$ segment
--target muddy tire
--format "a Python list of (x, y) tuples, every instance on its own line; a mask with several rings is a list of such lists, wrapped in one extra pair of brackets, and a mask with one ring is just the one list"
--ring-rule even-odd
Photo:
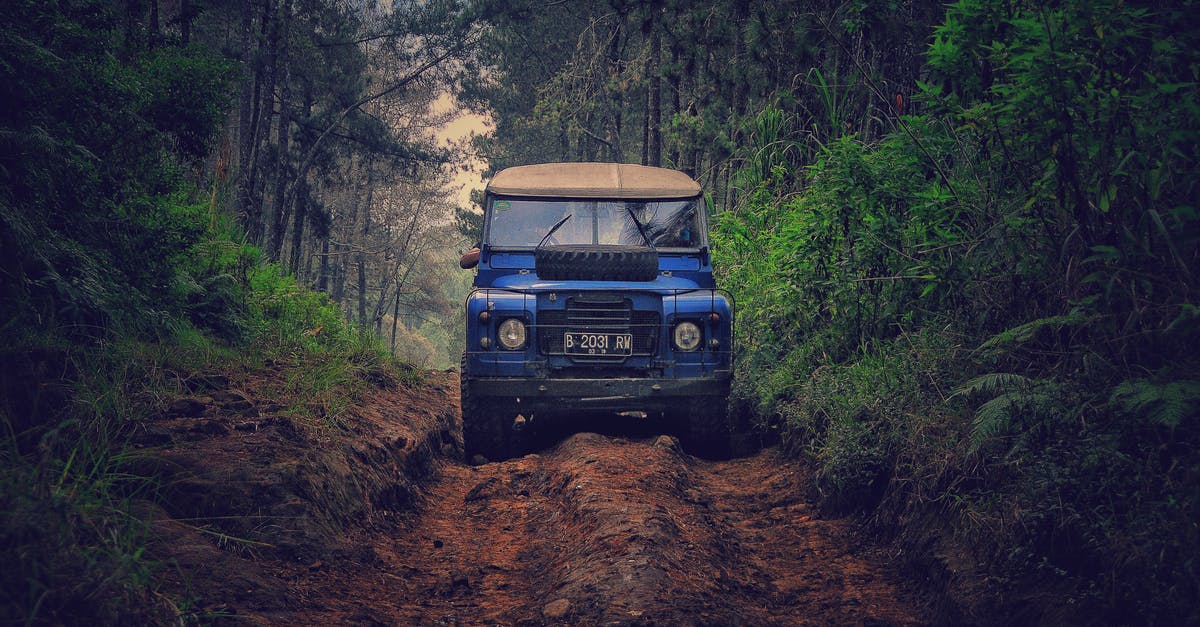
[(658, 276), (658, 253), (651, 248), (638, 246), (598, 245), (556, 245), (542, 247), (535, 252), (535, 270), (539, 278), (546, 280), (600, 280), (645, 282), (652, 281)]
[(685, 451), (696, 456), (712, 459), (725, 459), (730, 457), (732, 452), (732, 435), (724, 399), (703, 398), (686, 401), (680, 409), (673, 412), (669, 415), (670, 422)]
[(478, 454), (490, 462), (502, 461), (519, 454), (518, 445), (512, 426), (516, 413), (516, 405), (512, 400), (500, 398), (480, 398), (473, 395), (469, 379), (466, 374), (466, 358), (464, 354), (460, 374), (460, 400), (463, 436), (464, 461), (471, 464)]

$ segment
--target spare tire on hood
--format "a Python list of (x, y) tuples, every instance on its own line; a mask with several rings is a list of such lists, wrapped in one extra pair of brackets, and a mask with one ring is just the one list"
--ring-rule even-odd
[(535, 272), (542, 280), (595, 280), (647, 282), (655, 280), (659, 272), (657, 251), (649, 247), (622, 245), (593, 245), (573, 244), (545, 246), (535, 250)]

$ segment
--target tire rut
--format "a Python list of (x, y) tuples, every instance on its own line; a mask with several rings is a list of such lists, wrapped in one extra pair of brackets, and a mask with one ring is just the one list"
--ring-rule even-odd
[[(923, 622), (917, 606), (892, 581), (885, 556), (857, 549), (851, 521), (822, 519), (803, 498), (809, 484), (805, 467), (772, 449), (744, 459), (705, 462), (683, 452), (676, 438), (654, 435), (655, 423), (642, 419), (607, 417), (590, 425), (623, 436), (577, 433), (522, 458), (475, 467), (462, 464), (452, 375), (444, 372), (420, 387), (382, 385), (345, 415), (342, 431), (331, 432), (295, 424), (270, 413), (251, 425), (195, 433), (195, 427), (235, 420), (218, 402), (189, 401), (198, 417), (167, 416), (146, 428), (161, 448), (147, 448), (146, 460), (163, 459), (195, 471), (177, 484), (171, 506), (154, 511), (153, 555), (179, 568), (165, 571), (161, 584), (188, 602), (187, 616), (213, 623), (413, 625), (664, 624), (913, 624)], [(262, 403), (280, 372), (247, 377), (245, 396)], [(172, 511), (193, 512), (185, 520), (172, 519)]]
[(721, 462), (700, 461), (680, 452), (673, 438), (637, 441), (585, 433), (571, 437), (542, 454), (474, 468), (447, 462), (426, 496), (424, 509), (375, 554), (406, 583), (393, 591), (387, 606), (376, 605), (371, 621), (419, 624), (831, 624), (918, 624), (922, 622), (877, 560), (855, 552), (848, 521), (823, 520), (802, 500), (804, 476), (800, 467), (770, 449), (750, 458)]
[(808, 478), (802, 467), (782, 456), (778, 450), (768, 450), (749, 458), (718, 462), (699, 462), (697, 470), (704, 493), (711, 496), (724, 524), (739, 537), (744, 559), (762, 583), (771, 624), (919, 624), (923, 622), (908, 594), (893, 582), (881, 554), (863, 550), (849, 519), (821, 519), (814, 506), (803, 499)]

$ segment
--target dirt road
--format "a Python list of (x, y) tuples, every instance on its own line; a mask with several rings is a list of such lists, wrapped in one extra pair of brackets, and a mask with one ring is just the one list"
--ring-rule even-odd
[[(848, 521), (822, 519), (804, 499), (807, 478), (803, 467), (770, 449), (747, 458), (715, 462), (690, 457), (668, 436), (627, 437), (580, 432), (523, 458), (471, 467), (456, 459), (454, 446), (444, 446), (428, 460), (428, 477), (409, 507), (373, 515), (347, 528), (335, 549), (320, 559), (225, 549), (190, 555), (190, 561), (207, 566), (208, 583), (191, 583), (204, 599), (205, 610), (271, 623), (440, 624), (921, 624), (923, 613), (893, 581), (882, 557), (861, 547)], [(394, 414), (377, 411), (374, 420), (395, 420)], [(399, 437), (411, 449), (415, 437)], [(418, 396), (426, 405), (439, 397)]]
[(593, 434), (579, 434), (541, 455), (475, 468), (448, 463), (429, 495), (428, 506), (386, 550), (384, 560), (403, 582), (389, 603), (370, 614), (380, 622), (514, 623), (550, 620), (606, 624), (752, 624), (918, 623), (918, 617), (884, 576), (882, 568), (850, 550), (856, 545), (844, 521), (820, 521), (799, 497), (804, 477), (796, 467), (771, 450), (747, 459), (716, 463), (699, 461), (680, 453), (671, 439), (632, 441)]

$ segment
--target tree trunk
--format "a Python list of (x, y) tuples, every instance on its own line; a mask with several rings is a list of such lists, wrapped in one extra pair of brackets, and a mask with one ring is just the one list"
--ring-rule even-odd
[[(671, 90), (672, 108), (672, 115), (679, 115), (682, 109), (683, 96), (682, 91), (681, 70), (683, 66), (683, 48), (687, 43), (681, 41), (677, 33), (670, 44), (672, 64), (672, 68), (668, 76)], [(671, 147), (670, 153), (672, 165), (678, 168), (681, 158), (681, 142), (677, 139)], [(683, 17), (676, 14), (676, 26), (678, 29)], [(687, 29), (683, 28), (684, 32), (686, 37)]]
[(662, 141), (661, 128), (661, 88), (662, 82), (660, 76), (661, 33), (657, 25), (658, 11), (654, 10), (650, 27), (650, 49), (647, 63), (648, 91), (646, 120), (647, 133), (645, 155), (645, 164), (653, 166), (661, 166)]
[[(390, 285), (393, 280), (399, 280), (400, 270), (406, 260), (410, 259), (408, 270), (404, 273), (405, 279), (417, 263), (416, 254), (413, 250), (413, 241), (423, 206), (419, 201), (417, 206), (414, 210), (404, 241), (395, 247), (396, 251), (396, 260), (394, 269), (381, 278), (379, 297), (373, 310), (372, 319), (376, 324), (378, 332), (382, 332), (382, 319)], [(398, 282), (396, 287), (398, 293), (404, 283)]]
[(391, 332), (391, 339), (390, 343), (392, 356), (396, 354), (396, 342), (398, 319), (399, 302), (401, 293), (401, 291), (398, 287), (395, 291), (393, 307), (393, 316)]
[(345, 300), (345, 281), (347, 273), (345, 255), (338, 255), (335, 259), (336, 263), (331, 268), (330, 272), (331, 276), (332, 290), (331, 298), (336, 302), (341, 303)]
[(608, 134), (610, 160), (617, 163), (623, 162), (622, 138), (623, 127), (622, 100), (623, 91), (620, 86), (620, 79), (623, 69), (623, 62), (620, 55), (620, 47), (624, 14), (617, 16), (608, 51), (608, 83), (611, 117), (611, 124)]
[[(293, 272), (299, 274), (299, 264), (304, 232), (306, 227), (306, 220), (308, 207), (311, 197), (309, 190), (307, 177), (302, 180), (298, 179), (294, 183), (299, 189), (293, 200), (294, 211), (290, 266)], [(313, 96), (310, 90), (306, 88), (304, 96), (304, 119), (311, 119), (311, 112), (313, 104)]]
[(251, 241), (255, 241), (254, 225), (258, 223), (259, 217), (251, 200), (251, 162), (255, 132), (252, 118), (256, 115), (254, 108), (257, 102), (257, 95), (254, 91), (258, 83), (258, 66), (252, 63), (254, 56), (251, 50), (253, 21), (252, 12), (253, 3), (247, 0), (243, 4), (241, 40), (242, 63), (244, 75), (239, 101), (238, 160), (238, 183), (237, 190), (239, 217)]
[(158, 0), (150, 0), (150, 8), (148, 40), (148, 45), (150, 49), (154, 49), (158, 44), (161, 38), (159, 12), (159, 5)]
[(738, 191), (734, 189), (733, 178), (734, 160), (730, 159), (725, 162), (725, 205), (724, 209), (733, 209), (733, 205), (738, 203)]
[[(304, 259), (304, 264), (303, 271), (300, 275), (306, 279), (311, 279), (313, 276), (314, 255), (313, 250), (316, 246), (316, 241), (309, 239), (302, 248), (302, 256)], [(315, 281), (308, 280), (310, 286), (315, 287)]]
[(560, 139), (561, 161), (571, 161), (571, 153), (569, 129), (569, 125), (565, 117), (560, 117)]
[[(736, 0), (733, 4), (733, 29), (734, 33), (732, 61), (726, 66), (734, 70), (733, 91), (731, 100), (733, 114), (738, 117), (745, 115), (748, 97), (749, 81), (747, 70), (748, 60), (744, 33), (750, 9), (748, 0)], [(736, 125), (734, 130), (736, 134)]]
[(136, 48), (140, 43), (138, 40), (138, 28), (141, 18), (140, 12), (141, 12), (140, 2), (136, 0), (126, 0), (125, 5), (124, 18), (124, 45), (129, 48)]
[[(291, 117), (290, 113), (289, 36), (288, 32), (291, 9), (291, 0), (281, 0), (277, 27), (274, 31), (275, 62), (277, 69), (277, 81), (280, 88), (277, 140), (275, 155), (275, 173), (273, 189), (273, 202), (274, 216), (270, 242), (269, 258), (273, 261), (281, 261), (282, 246), (286, 229), (289, 209), (286, 205), (285, 198), (289, 178), (288, 173), (290, 162)], [(296, 267), (285, 268), (294, 273)]]
[[(361, 175), (355, 176), (356, 167), (353, 156), (351, 156), (348, 174), (355, 183), (350, 194), (349, 213), (345, 222), (348, 227), (344, 234), (343, 241), (337, 245), (336, 252), (338, 253), (334, 258), (335, 264), (332, 269), (333, 291), (332, 298), (337, 302), (342, 303), (345, 299), (345, 281), (348, 273), (347, 268), (349, 261), (349, 251), (348, 240), (353, 237), (353, 232), (357, 225), (361, 187)], [(361, 169), (362, 161), (357, 165)]]
[(299, 187), (299, 191), (292, 202), (294, 211), (294, 215), (292, 219), (292, 233), (288, 264), (289, 269), (297, 276), (302, 276), (300, 270), (300, 263), (306, 226), (308, 207), (311, 200), (311, 194), (307, 181), (298, 181), (294, 183)]
[(366, 326), (367, 322), (366, 305), (366, 287), (365, 254), (360, 252), (357, 257), (357, 276), (358, 298), (358, 320), (360, 325)]
[(680, 95), (687, 118), (686, 127), (681, 140), (679, 161), (677, 167), (692, 178), (696, 178), (698, 153), (695, 135), (691, 127), (693, 123), (692, 118), (697, 112), (694, 103), (697, 65), (695, 56), (689, 52), (683, 60), (682, 73), (680, 81)]
[(318, 273), (317, 286), (318, 291), (328, 293), (329, 281), (329, 268), (330, 236), (328, 232), (321, 242), (321, 253)]
[(363, 215), (361, 237), (358, 243), (359, 249), (357, 256), (358, 286), (358, 317), (359, 323), (365, 326), (367, 322), (366, 305), (366, 256), (365, 249), (369, 238), (371, 222), (371, 207), (373, 200), (373, 166), (372, 159), (368, 158), (366, 163), (367, 175), (367, 194), (362, 211)]
[[(641, 153), (641, 158), (640, 163), (643, 165), (648, 165), (649, 133), (649, 106), (648, 101), (649, 95), (647, 91), (644, 101), (646, 105), (646, 115), (643, 115)], [(647, 66), (650, 64), (647, 62)]]
[(181, 40), (182, 44), (186, 46), (190, 43), (191, 37), (192, 8), (190, 0), (180, 0), (180, 18)]
[[(391, 279), (387, 276), (380, 279), (380, 285), (379, 296), (376, 303), (373, 308), (371, 318), (377, 336), (382, 338), (383, 328), (382, 324), (389, 293)], [(397, 272), (393, 270), (393, 275)]]
[(261, 163), (270, 141), (270, 130), (274, 113), (274, 97), (276, 62), (275, 38), (269, 35), (274, 29), (274, 0), (265, 0), (260, 32), (266, 42), (267, 62), (262, 69), (262, 77), (257, 90), (257, 115), (254, 123), (255, 129), (254, 145), (250, 159), (251, 163), (249, 201), (253, 206), (252, 212), (257, 217), (250, 228), (251, 240), (255, 245), (263, 246), (266, 234), (264, 226), (263, 207), (265, 184)]

